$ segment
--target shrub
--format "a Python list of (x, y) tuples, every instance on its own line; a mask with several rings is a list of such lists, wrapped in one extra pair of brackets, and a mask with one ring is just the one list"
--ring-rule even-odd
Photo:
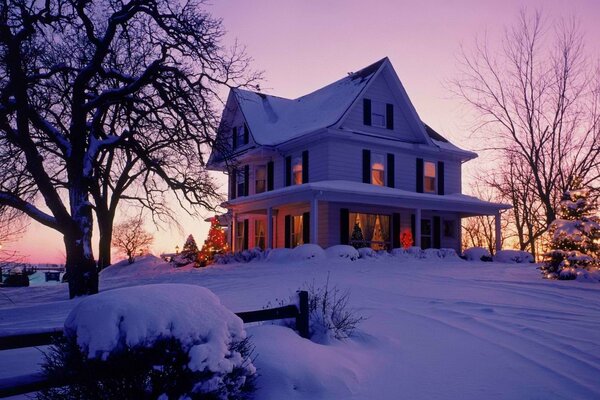
[(227, 399), (235, 400), (248, 398), (254, 390), (254, 375), (248, 376), (248, 367), (253, 368), (251, 358), (253, 349), (248, 339), (231, 343), (228, 350), (233, 354), (238, 353), (244, 361), (222, 377), (208, 369), (194, 370), (190, 367), (190, 356), (180, 341), (172, 337), (159, 339), (150, 347), (139, 346), (125, 347), (118, 352), (112, 353), (105, 359), (99, 358), (88, 358), (86, 353), (79, 347), (75, 336), (65, 336), (56, 342), (46, 354), (43, 370), (50, 379), (71, 383), (65, 386), (43, 390), (37, 394), (37, 399), (43, 400), (70, 399), (156, 399), (160, 398), (177, 399), (181, 398), (214, 400)]
[(329, 258), (339, 258), (348, 260), (353, 261), (357, 260), (359, 257), (359, 250), (366, 249), (363, 247), (358, 250), (352, 246), (346, 245), (335, 245), (330, 247), (325, 250), (326, 256)]

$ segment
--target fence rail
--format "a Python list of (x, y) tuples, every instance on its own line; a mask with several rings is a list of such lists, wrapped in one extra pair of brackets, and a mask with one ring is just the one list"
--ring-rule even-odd
[[(235, 313), (246, 323), (294, 318), (299, 335), (304, 338), (308, 338), (309, 332), (308, 292), (304, 291), (298, 291), (299, 305), (290, 305), (274, 308)], [(0, 398), (24, 394), (68, 384), (67, 382), (50, 381), (42, 372), (7, 378), (0, 378)], [(63, 336), (63, 330), (58, 328), (29, 333), (0, 336), (0, 351), (50, 345)]]

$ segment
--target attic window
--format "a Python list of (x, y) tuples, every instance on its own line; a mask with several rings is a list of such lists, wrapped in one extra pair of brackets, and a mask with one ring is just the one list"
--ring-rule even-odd
[(372, 126), (379, 127), (386, 127), (386, 104), (381, 102), (376, 101), (372, 101), (372, 107), (371, 118)]
[(241, 125), (233, 128), (233, 149), (238, 148), (249, 143), (249, 134), (248, 129), (246, 123)]

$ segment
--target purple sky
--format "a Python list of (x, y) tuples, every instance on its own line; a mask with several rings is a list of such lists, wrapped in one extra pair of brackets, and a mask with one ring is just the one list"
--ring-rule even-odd
[[(467, 149), (476, 149), (476, 143), (468, 138), (472, 121), (458, 99), (452, 97), (443, 82), (458, 75), (456, 57), (462, 44), (469, 49), (477, 35), (486, 35), (492, 44), (498, 43), (506, 26), (516, 21), (520, 7), (530, 9), (541, 8), (548, 19), (550, 29), (555, 18), (574, 16), (580, 19), (582, 31), (586, 34), (588, 52), (597, 59), (600, 51), (600, 0), (573, 0), (569, 1), (549, 0), (522, 1), (512, 0), (494, 1), (458, 0), (418, 1), (309, 1), (272, 0), (235, 1), (221, 0), (207, 7), (214, 16), (222, 18), (227, 31), (226, 42), (231, 44), (236, 39), (247, 48), (248, 54), (254, 58), (254, 68), (265, 72), (265, 81), (261, 85), (264, 92), (285, 97), (295, 98), (319, 88), (386, 56), (391, 60), (421, 118), (456, 144)], [(27, 234), (17, 246), (33, 262), (62, 262), (65, 255), (60, 235), (51, 230), (32, 223)], [(168, 228), (156, 233), (155, 252), (172, 251), (177, 243), (181, 247), (186, 235), (192, 232), (200, 245), (206, 236), (208, 223), (182, 215), (183, 232)], [(485, 155), (470, 163), (485, 162)], [(469, 167), (464, 179), (468, 186)]]

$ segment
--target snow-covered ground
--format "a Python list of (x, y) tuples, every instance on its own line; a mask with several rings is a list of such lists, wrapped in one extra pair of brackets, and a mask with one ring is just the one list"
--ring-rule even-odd
[[(576, 281), (543, 281), (534, 265), (411, 259), (399, 257), (351, 260), (338, 258), (278, 263), (262, 261), (245, 264), (216, 265), (202, 269), (173, 269), (158, 259), (147, 258), (130, 265), (115, 265), (101, 274), (101, 290), (154, 283), (185, 283), (205, 286), (219, 296), (223, 305), (236, 312), (261, 308), (277, 299), (286, 299), (306, 283), (323, 284), (330, 274), (330, 283), (351, 292), (351, 306), (366, 318), (353, 339), (322, 345), (303, 339), (290, 329), (270, 324), (247, 326), (258, 355), (255, 364), (259, 371), (257, 399), (600, 399), (600, 284)], [(0, 289), (0, 334), (62, 325), (67, 315), (80, 300), (67, 300), (66, 284), (40, 287)], [(41, 357), (36, 349), (0, 352), (0, 378), (31, 372)]]

